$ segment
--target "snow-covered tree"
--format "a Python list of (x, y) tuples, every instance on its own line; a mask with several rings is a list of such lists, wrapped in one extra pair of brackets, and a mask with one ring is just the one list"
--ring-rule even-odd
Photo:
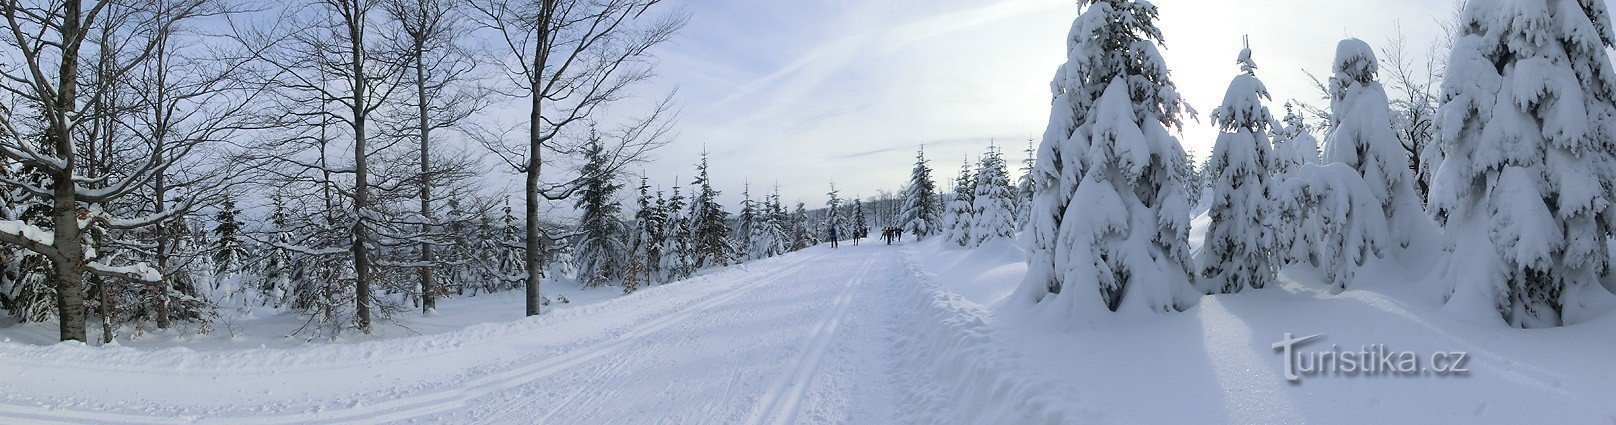
[(805, 204), (802, 202), (798, 202), (795, 209), (790, 218), (791, 224), (791, 250), (794, 251), (804, 249), (817, 244), (818, 242), (815, 231), (810, 227), (809, 219)]
[(1616, 76), (1606, 51), (1616, 44), (1604, 1), (1507, 1), (1471, 0), (1461, 16), (1461, 32), (1448, 62), (1438, 125), (1445, 156), (1430, 193), (1434, 216), (1445, 223), (1448, 262), (1438, 268), (1449, 310), (1476, 317), (1500, 317), (1511, 326), (1528, 328), (1557, 326), (1589, 319), (1591, 296), (1606, 296), (1599, 282), (1612, 276), (1608, 241), (1612, 236), (1616, 158)]
[(850, 235), (845, 232), (845, 228), (840, 211), (843, 204), (843, 200), (840, 196), (840, 194), (834, 183), (831, 183), (829, 192), (827, 192), (826, 213), (826, 217), (824, 224), (827, 229), (826, 235), (828, 236), (829, 229), (834, 229), (839, 239), (848, 239)]
[(632, 255), (641, 263), (643, 276), (636, 280), (648, 283), (653, 282), (661, 264), (661, 255), (664, 244), (664, 234), (667, 218), (662, 195), (660, 191), (653, 197), (650, 191), (650, 185), (647, 179), (642, 177), (638, 190), (639, 194), (636, 203), (635, 224)]
[[(1274, 233), (1274, 247), (1282, 264), (1310, 261), (1310, 252), (1319, 242), (1322, 235), (1302, 231), (1306, 229), (1317, 230), (1322, 228), (1321, 217), (1315, 212), (1316, 206), (1306, 203), (1306, 199), (1280, 200), (1275, 193), (1276, 219), (1271, 228)], [(1318, 141), (1310, 134), (1302, 117), (1296, 113), (1294, 106), (1288, 101), (1282, 127), (1275, 129), (1273, 150), (1268, 167), (1272, 184), (1278, 185), (1297, 178), (1303, 165), (1320, 163)], [(1288, 208), (1278, 208), (1282, 201), (1292, 205)]]
[(942, 212), (938, 203), (936, 186), (931, 176), (931, 170), (922, 150), (917, 152), (916, 162), (904, 194), (901, 221), (898, 226), (908, 229), (918, 241), (931, 234), (941, 231), (939, 220)]
[(861, 198), (854, 197), (852, 207), (852, 220), (849, 226), (851, 239), (857, 240), (866, 237), (868, 225), (868, 219), (865, 212), (865, 208)]
[(1236, 293), (1246, 288), (1260, 289), (1276, 279), (1277, 263), (1272, 247), (1274, 234), (1270, 231), (1274, 212), (1269, 197), (1270, 186), (1268, 172), (1270, 150), (1269, 131), (1275, 120), (1263, 102), (1270, 98), (1266, 86), (1254, 74), (1256, 67), (1249, 46), (1240, 52), (1237, 61), (1242, 71), (1230, 83), (1221, 106), (1212, 112), (1211, 117), (1220, 130), (1208, 167), (1204, 172), (1210, 182), (1211, 194), (1209, 214), (1210, 221), (1203, 244), (1197, 255), (1199, 270), (1198, 283), (1204, 293)]
[(697, 178), (692, 182), (694, 195), (690, 207), (690, 234), (692, 238), (693, 258), (691, 265), (696, 269), (726, 266), (730, 264), (734, 250), (729, 241), (728, 214), (717, 199), (721, 193), (712, 187), (708, 171), (708, 155), (704, 152), (697, 167)]
[(1409, 166), (1409, 157), (1393, 131), (1388, 98), (1382, 85), (1376, 80), (1379, 67), (1374, 51), (1367, 43), (1357, 39), (1344, 39), (1338, 45), (1330, 82), (1332, 131), (1325, 143), (1324, 159), (1326, 163), (1340, 162), (1356, 169), (1378, 198), (1391, 233), (1399, 245), (1406, 248), (1415, 240), (1436, 237), (1436, 232), (1425, 213), (1421, 199), (1414, 187), (1416, 178)]
[(1318, 140), (1310, 133), (1303, 117), (1297, 113), (1292, 102), (1286, 102), (1286, 114), (1281, 122), (1282, 126), (1274, 129), (1273, 149), (1269, 169), (1273, 177), (1283, 180), (1296, 173), (1303, 164), (1321, 162)]
[(971, 233), (974, 221), (972, 213), (975, 190), (975, 175), (968, 160), (962, 163), (961, 170), (954, 183), (953, 195), (948, 199), (943, 236), (949, 242), (958, 246), (970, 246), (973, 240)]
[(978, 162), (971, 210), (972, 224), (970, 231), (971, 241), (970, 246), (979, 246), (988, 241), (999, 239), (1008, 239), (1014, 236), (1017, 226), (1015, 216), (1015, 210), (1019, 200), (1014, 189), (1010, 186), (1007, 166), (1000, 151), (991, 147)]
[(661, 273), (660, 282), (670, 282), (680, 280), (690, 276), (694, 271), (692, 260), (694, 255), (690, 222), (685, 212), (685, 199), (679, 190), (679, 186), (675, 184), (665, 206), (666, 226), (663, 232), (663, 245), (661, 262), (658, 269)]
[(754, 238), (758, 237), (758, 232), (762, 219), (757, 203), (750, 196), (750, 187), (747, 183), (743, 188), (743, 196), (742, 207), (738, 215), (739, 226), (736, 230), (733, 243), (737, 250), (737, 261), (745, 261), (767, 257), (766, 253), (755, 251), (757, 244)]
[[(240, 238), (240, 233), (244, 225), (239, 218), (241, 211), (236, 205), (233, 197), (225, 196), (222, 201), (214, 217), (216, 223), (212, 231), (214, 242), (212, 249), (216, 276), (220, 278), (234, 274), (240, 271), (247, 255), (245, 248)], [(220, 283), (216, 281), (215, 287)]]
[(1295, 238), (1298, 261), (1305, 260), (1321, 271), (1334, 292), (1340, 293), (1355, 277), (1357, 270), (1380, 258), (1393, 242), (1376, 193), (1353, 168), (1341, 163), (1320, 164), (1308, 163), (1297, 169), (1291, 178), (1278, 184), (1272, 196), (1278, 210), (1293, 217), (1302, 217), (1290, 234)]
[(1028, 146), (1024, 152), (1025, 156), (1020, 170), (1021, 174), (1016, 185), (1017, 199), (1016, 208), (1017, 230), (1025, 228), (1032, 214), (1032, 205), (1036, 188), (1033, 171), (1035, 166), (1036, 152), (1033, 141), (1029, 138)]
[(615, 195), (622, 186), (608, 167), (609, 160), (601, 144), (592, 143), (586, 146), (588, 161), (580, 172), (585, 181), (576, 195), (574, 206), (581, 212), (575, 249), (574, 266), (578, 273), (578, 278), (585, 286), (592, 287), (618, 284), (623, 281), (628, 252), (628, 229), (620, 217), (621, 207)]
[(777, 187), (775, 191), (769, 195), (758, 205), (756, 213), (756, 223), (752, 229), (752, 245), (746, 248), (754, 258), (765, 258), (783, 254), (788, 250), (789, 238), (787, 231), (789, 227), (789, 218), (779, 200)]
[(1185, 152), (1167, 128), (1180, 127), (1186, 108), (1172, 81), (1156, 44), (1162, 39), (1155, 22), (1158, 10), (1150, 2), (1129, 0), (1084, 0), (1082, 14), (1075, 20), (1068, 38), (1067, 61), (1058, 68), (1051, 86), (1053, 99), (1049, 123), (1039, 148), (1034, 173), (1036, 193), (1028, 230), (1029, 270), (1015, 297), (1025, 303), (1049, 303), (1070, 311), (1127, 310), (1160, 312), (1182, 310), (1195, 302), (1188, 252), (1188, 208), (1179, 171)]

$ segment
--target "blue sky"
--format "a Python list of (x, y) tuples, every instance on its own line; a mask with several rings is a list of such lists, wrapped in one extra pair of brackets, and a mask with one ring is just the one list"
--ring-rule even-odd
[[(658, 184), (687, 183), (700, 150), (712, 151), (712, 176), (730, 204), (737, 202), (744, 182), (751, 182), (754, 197), (778, 182), (786, 199), (820, 206), (832, 180), (847, 195), (873, 196), (878, 190), (895, 190), (907, 180), (916, 147), (924, 144), (939, 182), (950, 182), (966, 154), (973, 158), (994, 139), (1017, 165), (1029, 138), (1040, 137), (1048, 117), (1048, 82), (1054, 67), (1064, 60), (1065, 36), (1079, 9), (1071, 0), (777, 0), (692, 0), (681, 3), (692, 19), (676, 42), (659, 49), (660, 72), (647, 94), (677, 89), (682, 111), (676, 141), (659, 152), (644, 172)], [(1357, 36), (1379, 47), (1400, 24), (1412, 47), (1422, 52), (1441, 33), (1435, 21), (1448, 15), (1454, 4), (1448, 0), (1371, 0), (1344, 2), (1277, 0), (1158, 0), (1168, 61), (1180, 90), (1203, 115), (1215, 107), (1236, 69), (1233, 61), (1244, 35), (1249, 35), (1260, 73), (1276, 99), (1270, 107), (1280, 113), (1284, 99), (1318, 97), (1303, 69), (1325, 76), (1337, 40)], [(1180, 140), (1191, 152), (1208, 152), (1216, 133), (1205, 124), (1191, 124)]]

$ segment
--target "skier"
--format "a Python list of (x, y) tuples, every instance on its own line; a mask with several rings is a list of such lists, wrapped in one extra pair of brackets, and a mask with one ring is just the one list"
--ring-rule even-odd
[(828, 234), (832, 249), (838, 248), (838, 237), (836, 228), (833, 225), (829, 230)]

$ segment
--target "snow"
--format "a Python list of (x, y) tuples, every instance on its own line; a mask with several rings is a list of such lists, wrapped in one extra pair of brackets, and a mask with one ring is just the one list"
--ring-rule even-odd
[[(1319, 272), (1306, 266), (1287, 267), (1269, 290), (1206, 297), (1183, 313), (1123, 322), (1051, 322), (1014, 307), (1010, 297), (1026, 271), (1024, 248), (1003, 239), (965, 250), (935, 237), (921, 243), (826, 246), (703, 273), (695, 278), (619, 296), (604, 289), (564, 293), (575, 301), (537, 317), (521, 318), (519, 293), (442, 300), (440, 315), (379, 327), (375, 337), (331, 343), (269, 338), (266, 331), (237, 338), (164, 336), (129, 340), (114, 348), (49, 343), (50, 333), (33, 325), (0, 327), (0, 415), (10, 422), (251, 423), (313, 422), (646, 423), (709, 421), (737, 423), (1278, 423), (1357, 421), (1380, 423), (1529, 422), (1594, 423), (1616, 416), (1605, 395), (1616, 389), (1616, 372), (1600, 366), (1616, 346), (1616, 315), (1606, 314), (1560, 328), (1524, 331), (1454, 318), (1415, 284), (1414, 273), (1392, 265), (1364, 271), (1349, 289), (1334, 295)], [(1311, 348), (1383, 344), (1393, 350), (1469, 352), (1469, 376), (1322, 376), (1291, 383), (1282, 378), (1282, 357), (1270, 346), (1286, 333), (1327, 335)], [(290, 325), (278, 315), (237, 324), (248, 330)]]

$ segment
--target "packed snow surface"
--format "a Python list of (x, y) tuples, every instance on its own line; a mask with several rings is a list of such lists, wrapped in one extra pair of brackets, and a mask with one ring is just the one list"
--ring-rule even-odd
[[(938, 238), (890, 246), (873, 239), (833, 250), (823, 246), (712, 272), (624, 296), (582, 291), (574, 302), (533, 318), (496, 316), (520, 310), (520, 297), (499, 295), (445, 300), (440, 315), (408, 322), (421, 333), (332, 342), (261, 343), (203, 338), (204, 343), (153, 337), (109, 347), (45, 343), (28, 324), (0, 330), (0, 423), (612, 423), (1041, 423), (1608, 423), (1616, 419), (1616, 370), (1607, 366), (1616, 346), (1616, 318), (1609, 314), (1562, 328), (1522, 330), (1452, 318), (1398, 265), (1366, 270), (1346, 291), (1332, 295), (1316, 270), (1288, 267), (1274, 287), (1204, 298), (1187, 312), (1102, 323), (1049, 321), (1005, 303), (1026, 271), (1023, 248), (1002, 238), (974, 249), (951, 248)], [(1327, 334), (1306, 349), (1346, 351), (1377, 343), (1396, 351), (1469, 353), (1468, 374), (1460, 376), (1313, 376), (1291, 383), (1282, 376), (1283, 357), (1271, 347), (1286, 334)]]

